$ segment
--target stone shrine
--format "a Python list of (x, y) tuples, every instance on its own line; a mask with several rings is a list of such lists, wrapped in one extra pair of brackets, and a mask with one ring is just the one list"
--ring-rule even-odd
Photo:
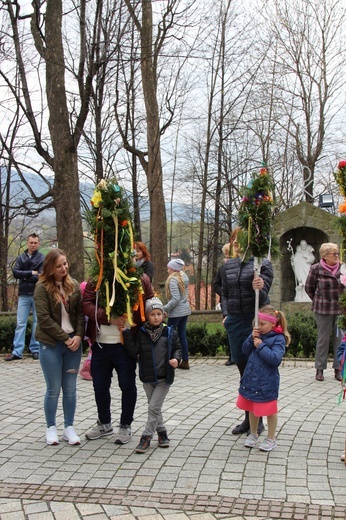
[[(293, 261), (292, 256), (303, 249), (306, 245), (310, 246), (309, 251), (314, 257), (313, 263), (320, 262), (319, 249), (322, 243), (333, 242), (339, 245), (341, 240), (336, 227), (337, 217), (330, 213), (318, 207), (306, 202), (302, 202), (284, 211), (277, 216), (274, 225), (274, 232), (279, 239), (280, 249), (280, 255), (278, 259), (272, 262), (274, 274), (273, 284), (270, 293), (271, 302), (274, 307), (285, 312), (297, 312), (302, 309), (310, 311), (311, 303), (306, 294), (307, 300), (299, 287), (302, 283), (301, 277), (302, 273), (298, 272), (298, 278), (293, 268)], [(313, 260), (310, 255), (309, 261)], [(289, 243), (291, 247), (288, 251)]]

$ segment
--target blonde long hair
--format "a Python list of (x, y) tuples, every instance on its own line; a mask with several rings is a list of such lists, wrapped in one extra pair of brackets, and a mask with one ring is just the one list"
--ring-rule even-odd
[[(45, 285), (48, 292), (52, 293), (54, 299), (57, 303), (61, 302), (60, 290), (57, 284), (54, 276), (54, 272), (58, 261), (61, 256), (63, 256), (67, 259), (66, 254), (62, 249), (55, 248), (50, 251), (46, 256), (43, 265), (43, 270), (38, 279)], [(62, 281), (61, 284), (66, 297), (67, 298), (73, 293), (75, 285), (68, 272)]]
[(170, 282), (173, 278), (177, 279), (180, 294), (183, 295), (185, 294), (185, 282), (182, 273), (184, 271), (174, 271), (173, 273), (169, 275), (166, 281), (165, 286), (165, 294), (168, 301), (171, 297), (170, 286)]

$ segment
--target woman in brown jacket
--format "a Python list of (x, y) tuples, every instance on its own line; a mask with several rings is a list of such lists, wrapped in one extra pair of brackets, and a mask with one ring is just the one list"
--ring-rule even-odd
[(82, 310), (82, 298), (79, 283), (68, 275), (68, 263), (65, 253), (59, 249), (53, 249), (46, 256), (43, 265), (43, 271), (35, 288), (34, 297), (37, 316), (36, 338), (40, 344), (40, 361), (47, 387), (44, 402), (44, 408), (47, 426), (46, 431), (46, 442), (50, 445), (60, 444), (56, 426), (56, 414), (61, 388), (63, 393), (62, 401), (64, 416), (64, 426), (62, 438), (70, 444), (80, 444), (80, 439), (74, 430), (73, 425), (76, 406), (76, 380), (81, 359), (81, 341), (84, 334), (84, 316)]

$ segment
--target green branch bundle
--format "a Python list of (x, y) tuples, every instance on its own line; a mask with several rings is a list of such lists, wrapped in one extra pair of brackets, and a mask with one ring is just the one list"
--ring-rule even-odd
[(274, 220), (273, 207), (274, 205), (272, 193), (273, 189), (273, 183), (267, 169), (264, 166), (257, 175), (255, 175), (243, 192), (243, 199), (239, 211), (239, 224), (242, 229), (239, 239), (240, 240), (242, 249), (246, 252), (246, 256), (253, 256), (259, 258), (274, 258), (278, 257), (279, 251), (278, 239), (273, 235), (273, 224)]

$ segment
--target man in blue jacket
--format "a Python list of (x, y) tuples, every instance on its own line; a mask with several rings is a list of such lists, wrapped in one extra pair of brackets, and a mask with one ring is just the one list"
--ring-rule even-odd
[(32, 232), (27, 239), (27, 248), (24, 253), (20, 254), (16, 260), (13, 270), (13, 274), (15, 278), (19, 279), (18, 303), (17, 312), (17, 322), (13, 344), (13, 353), (5, 358), (6, 361), (18, 360), (22, 359), (25, 346), (25, 338), (28, 318), (31, 311), (33, 316), (32, 325), (32, 330), (29, 348), (34, 360), (39, 359), (39, 343), (35, 338), (35, 332), (37, 320), (33, 296), (35, 287), (38, 280), (38, 275), (41, 273), (44, 259), (44, 255), (38, 251), (39, 245), (39, 236)]

